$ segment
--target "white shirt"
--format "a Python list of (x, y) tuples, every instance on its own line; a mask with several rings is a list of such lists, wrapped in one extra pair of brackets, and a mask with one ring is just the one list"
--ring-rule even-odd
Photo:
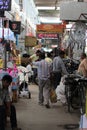
[(30, 64), (28, 64), (26, 68), (29, 73), (28, 74), (28, 75), (30, 78), (33, 74), (32, 68)]

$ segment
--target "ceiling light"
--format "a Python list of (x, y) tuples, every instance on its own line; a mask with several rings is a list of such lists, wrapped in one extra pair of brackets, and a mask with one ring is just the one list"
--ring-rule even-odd
[[(36, 7), (38, 10), (55, 10), (55, 7), (44, 7), (46, 6), (42, 7), (41, 6), (39, 7), (40, 6)], [(57, 7), (57, 10), (60, 10), (60, 7)]]
[(58, 23), (56, 24), (63, 22), (59, 19), (61, 18), (57, 18), (49, 17), (50, 18), (44, 17), (45, 18), (41, 17), (40, 18), (41, 23), (51, 23), (49, 24), (56, 23), (54, 24)]

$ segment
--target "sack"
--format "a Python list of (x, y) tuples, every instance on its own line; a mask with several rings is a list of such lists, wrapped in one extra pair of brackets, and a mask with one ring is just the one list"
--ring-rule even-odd
[(52, 88), (51, 87), (50, 94), (50, 99), (51, 103), (56, 103), (57, 101), (57, 96), (55, 90)]
[(82, 115), (81, 114), (80, 122), (79, 126), (80, 124), (79, 129), (80, 130), (87, 130), (87, 119), (86, 114)]

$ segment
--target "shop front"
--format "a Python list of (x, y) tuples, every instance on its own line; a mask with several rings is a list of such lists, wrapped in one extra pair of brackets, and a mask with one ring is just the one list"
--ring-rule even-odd
[(47, 48), (51, 48), (51, 49), (55, 47), (60, 48), (61, 41), (61, 37), (63, 33), (65, 28), (65, 24), (39, 24), (41, 25), (37, 25), (37, 37), (39, 40), (40, 41), (41, 41), (42, 46), (47, 49)]

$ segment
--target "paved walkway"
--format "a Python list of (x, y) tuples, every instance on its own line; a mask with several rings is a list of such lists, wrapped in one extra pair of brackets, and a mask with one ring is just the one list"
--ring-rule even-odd
[[(17, 114), (18, 126), (22, 128), (22, 130), (67, 130), (64, 127), (65, 124), (78, 124), (79, 122), (79, 114), (77, 114), (77, 111), (73, 111), (73, 113), (71, 113), (71, 114), (67, 112), (67, 107), (62, 105), (60, 102), (54, 103), (56, 104), (51, 104), (51, 108), (49, 109), (45, 108), (45, 106), (39, 106), (38, 103), (38, 86), (34, 85), (30, 85), (30, 89), (29, 87), (31, 94), (31, 99), (25, 99), (21, 98), (17, 101), (19, 102), (15, 104), (17, 110)], [(8, 129), (5, 130), (10, 130), (10, 125), (8, 121)], [(79, 129), (74, 129), (77, 130)]]

